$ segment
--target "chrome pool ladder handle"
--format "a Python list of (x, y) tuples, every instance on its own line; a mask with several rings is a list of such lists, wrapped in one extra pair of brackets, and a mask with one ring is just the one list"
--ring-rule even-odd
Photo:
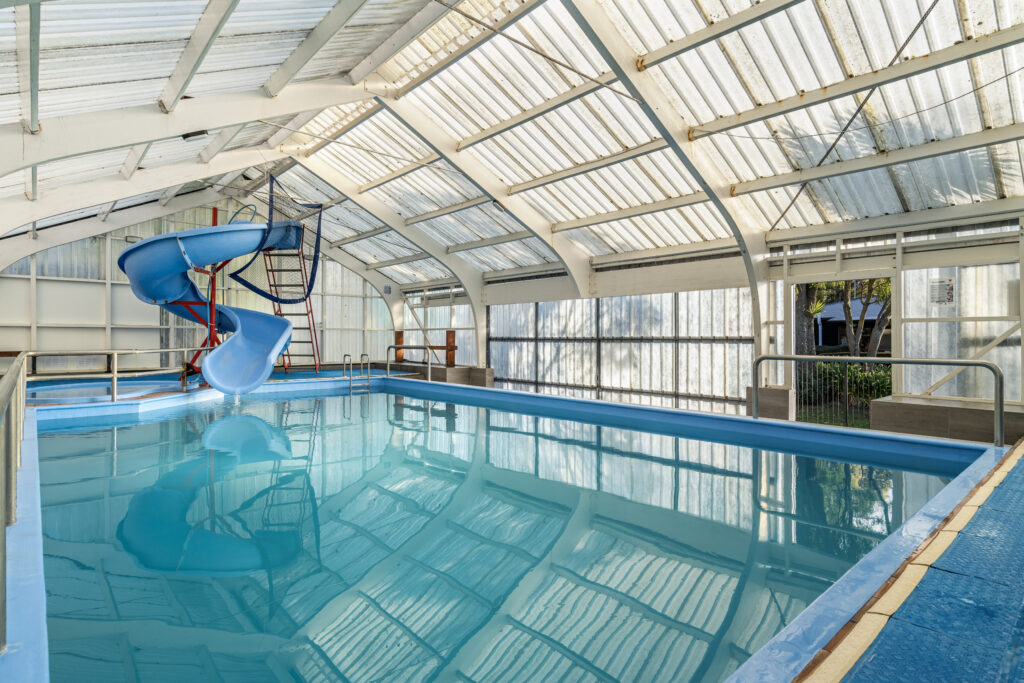
[[(353, 358), (351, 354), (346, 353), (343, 357), (342, 366), (343, 370), (347, 370), (349, 385), (349, 395), (352, 395), (357, 387), (361, 389), (361, 392), (369, 393), (370, 384), (369, 367), (369, 358), (368, 354), (364, 353), (360, 355), (360, 372), (358, 376), (360, 378), (357, 384), (354, 368)], [(363, 358), (366, 357), (366, 375), (363, 374)]]
[(426, 381), (431, 381), (432, 369), (432, 365), (430, 347), (426, 345), (396, 345), (388, 345), (386, 352), (386, 377), (390, 377), (391, 357), (392, 350), (422, 350), (425, 352), (427, 368)]

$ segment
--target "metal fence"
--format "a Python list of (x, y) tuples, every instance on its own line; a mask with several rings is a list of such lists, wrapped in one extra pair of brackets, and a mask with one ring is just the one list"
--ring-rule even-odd
[[(985, 369), (993, 374), (993, 443), (998, 446), (1004, 445), (1004, 380), (1002, 370), (993, 362), (976, 360), (904, 358), (885, 358), (841, 356), (785, 355), (768, 355), (758, 356), (753, 363), (753, 377), (758, 385), (760, 366), (769, 360), (794, 363), (793, 381), (798, 421), (866, 428), (870, 426), (870, 405), (872, 400), (892, 395), (892, 371), (894, 365), (903, 365)], [(751, 394), (751, 415), (755, 418), (759, 417), (759, 399), (757, 390)]]

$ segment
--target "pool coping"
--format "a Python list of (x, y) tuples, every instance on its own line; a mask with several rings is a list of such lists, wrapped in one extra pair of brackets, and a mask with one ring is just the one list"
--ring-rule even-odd
[(850, 672), (879, 636), (891, 617), (909, 598), (928, 570), (938, 562), (988, 498), (1024, 456), (1024, 439), (1020, 439), (954, 508), (949, 514), (915, 550), (889, 579), (861, 608), (834, 638), (817, 653), (797, 677), (799, 681), (839, 681)]
[(17, 476), (17, 522), (7, 528), (6, 548), (7, 556), (7, 649), (0, 657), (0, 681), (49, 681), (49, 668), (45, 586), (44, 582), (39, 465), (36, 416), (34, 408), (27, 408), (24, 426), (20, 469)]
[[(859, 445), (849, 460), (871, 461), (876, 450), (884, 445), (911, 451), (911, 464), (917, 459), (965, 462), (955, 454), (976, 453), (975, 459), (935, 496), (848, 571), (742, 665), (728, 680), (789, 681), (799, 676), (874, 597), (892, 581), (892, 577), (964, 500), (980, 481), (993, 470), (1008, 450), (976, 443), (890, 433), (854, 430), (765, 419), (705, 414), (669, 408), (625, 404), (403, 378), (373, 376), (370, 381), (370, 390), (395, 389), (407, 394), (428, 394), (430, 398), (484, 402), (493, 407), (549, 417), (549, 410), (557, 410), (567, 419), (581, 418), (609, 426), (666, 434), (686, 429), (688, 438), (698, 438), (713, 425), (719, 433), (725, 429), (741, 443), (757, 430), (763, 442), (765, 429), (773, 435), (772, 450), (808, 451), (802, 444), (820, 445), (821, 438), (840, 436)], [(229, 398), (215, 389), (202, 389), (192, 392), (108, 403), (38, 406), (30, 411), (37, 423), (103, 415), (134, 416)], [(307, 378), (266, 383), (249, 395), (269, 395), (306, 390), (323, 393), (351, 388), (349, 378)], [(38, 470), (35, 481), (38, 518)], [(41, 565), (41, 526), (39, 541)]]

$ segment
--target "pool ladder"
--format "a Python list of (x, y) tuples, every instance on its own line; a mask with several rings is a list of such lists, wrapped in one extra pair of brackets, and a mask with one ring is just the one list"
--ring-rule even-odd
[(370, 356), (366, 353), (360, 354), (359, 363), (359, 370), (358, 381), (354, 371), (353, 358), (351, 354), (344, 354), (342, 363), (343, 369), (348, 369), (349, 385), (349, 395), (353, 394), (355, 389), (361, 389), (361, 393), (369, 393), (370, 385)]

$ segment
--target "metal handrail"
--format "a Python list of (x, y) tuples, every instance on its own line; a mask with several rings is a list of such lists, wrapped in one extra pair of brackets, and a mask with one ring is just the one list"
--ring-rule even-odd
[(365, 374), (369, 379), (370, 373), (370, 365), (371, 363), (369, 354), (365, 353), (360, 353), (360, 376), (364, 375), (363, 374), (364, 362), (365, 357), (365, 367), (366, 371)]
[(426, 380), (431, 382), (432, 369), (432, 365), (430, 353), (430, 347), (426, 345), (389, 345), (386, 351), (386, 376), (390, 378), (391, 355), (391, 351), (400, 349), (419, 350), (424, 350), (426, 359), (427, 369), (427, 375)]
[(17, 498), (17, 472), (21, 465), (21, 448), (24, 426), (28, 352), (21, 352), (0, 379), (0, 461), (0, 654), (6, 649), (7, 640), (6, 601), (7, 590), (6, 575), (6, 527), (15, 523)]
[(998, 365), (989, 361), (962, 359), (885, 358), (873, 357), (768, 354), (757, 357), (754, 361), (752, 377), (756, 388), (751, 392), (752, 400), (752, 417), (758, 420), (758, 406), (759, 370), (762, 363), (769, 360), (803, 362), (834, 362), (850, 364), (881, 363), (897, 365), (926, 365), (952, 367), (975, 367), (987, 369), (993, 374), (995, 384), (994, 391), (994, 446), (1004, 446), (1004, 375)]
[(160, 353), (182, 353), (182, 371), (181, 375), (182, 393), (187, 391), (186, 355), (191, 352), (205, 350), (210, 350), (206, 347), (185, 347), (168, 349), (97, 350), (93, 351), (35, 351), (23, 352), (26, 357), (36, 358), (41, 357), (88, 356), (105, 356), (108, 360), (109, 372), (74, 374), (62, 373), (32, 373), (32, 378), (63, 379), (111, 378), (111, 402), (117, 402), (118, 377), (139, 377), (173, 371), (174, 367), (150, 370), (118, 372), (118, 356), (131, 355), (148, 355)]

